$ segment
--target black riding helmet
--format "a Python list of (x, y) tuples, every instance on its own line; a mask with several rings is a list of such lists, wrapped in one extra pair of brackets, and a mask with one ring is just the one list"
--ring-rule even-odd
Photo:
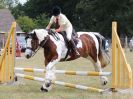
[(59, 6), (55, 6), (52, 11), (52, 15), (57, 16), (61, 13), (61, 10)]

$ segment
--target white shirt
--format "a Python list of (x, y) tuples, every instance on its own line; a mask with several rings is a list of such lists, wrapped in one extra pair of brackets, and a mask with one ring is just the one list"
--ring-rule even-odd
[[(60, 13), (62, 14), (59, 14), (58, 19), (59, 24), (62, 28), (61, 27), (61, 31), (67, 31), (65, 30), (69, 27), (72, 27), (72, 24), (71, 23), (64, 14)], [(55, 21), (56, 23), (56, 17), (54, 16), (52, 16), (50, 20), (50, 22), (52, 25)]]

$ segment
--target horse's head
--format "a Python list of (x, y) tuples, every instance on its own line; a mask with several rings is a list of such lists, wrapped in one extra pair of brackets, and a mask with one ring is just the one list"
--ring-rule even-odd
[(30, 58), (32, 56), (32, 52), (36, 50), (37, 49), (39, 44), (39, 40), (38, 39), (35, 31), (34, 30), (30, 33), (28, 33), (25, 39), (26, 39), (26, 49), (25, 54), (26, 58)]
[(33, 52), (37, 52), (36, 51), (39, 46), (41, 41), (44, 41), (48, 34), (46, 30), (42, 29), (36, 29), (32, 31), (33, 32), (28, 33), (25, 39), (26, 39), (26, 49), (25, 54), (26, 58), (30, 58), (32, 56)]

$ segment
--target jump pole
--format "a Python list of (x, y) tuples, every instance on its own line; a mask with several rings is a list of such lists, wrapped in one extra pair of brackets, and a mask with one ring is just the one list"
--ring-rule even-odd
[[(60, 74), (73, 75), (88, 76), (108, 76), (112, 74), (111, 72), (99, 72), (85, 71), (74, 71), (60, 70), (55, 70), (56, 75), (57, 74)], [(18, 71), (31, 72), (40, 73), (44, 73), (47, 71), (45, 69), (41, 69), (29, 68), (15, 68), (16, 73)]]
[[(52, 81), (52, 84), (59, 85), (66, 87), (79, 89), (84, 90), (92, 91), (96, 92), (103, 93), (105, 90), (97, 88), (84, 86), (82, 85), (80, 85), (69, 83), (64, 82), (60, 81)], [(38, 81), (43, 82), (46, 80), (44, 78), (36, 77), (28, 75), (16, 73), (15, 75), (18, 77), (25, 78), (26, 79)]]

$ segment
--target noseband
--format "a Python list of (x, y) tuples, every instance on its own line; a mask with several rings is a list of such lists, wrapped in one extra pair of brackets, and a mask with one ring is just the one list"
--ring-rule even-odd
[(31, 57), (33, 57), (40, 48), (42, 46), (39, 46), (35, 51), (30, 47), (25, 48), (28, 49), (34, 52)]

